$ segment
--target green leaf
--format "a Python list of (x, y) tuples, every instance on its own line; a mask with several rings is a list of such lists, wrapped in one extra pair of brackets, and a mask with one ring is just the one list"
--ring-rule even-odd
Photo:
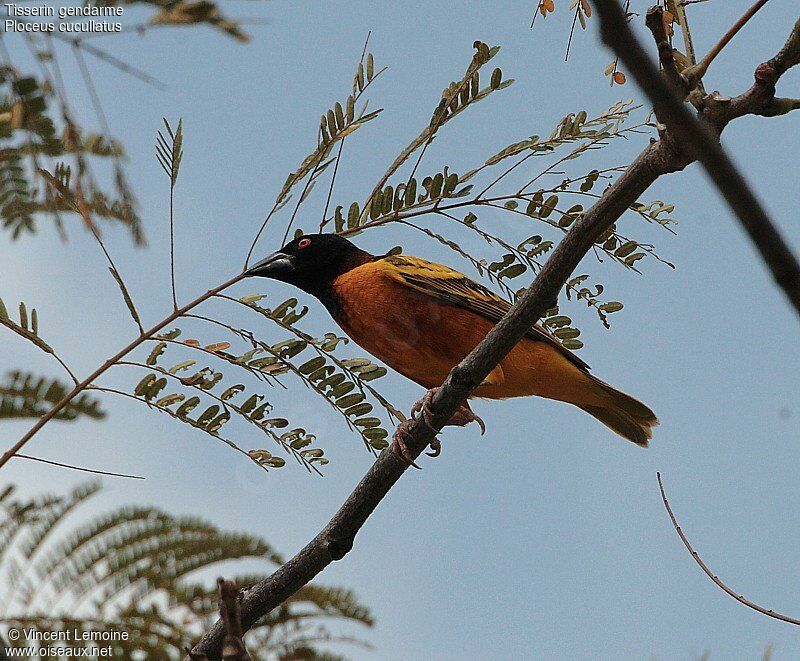
[(161, 341), (156, 344), (150, 353), (146, 361), (146, 365), (155, 365), (159, 356), (163, 354), (167, 346), (166, 342)]
[(324, 357), (320, 356), (316, 356), (303, 364), (298, 368), (301, 374), (308, 375), (317, 370), (321, 367), (325, 365), (326, 361)]
[(524, 264), (518, 263), (510, 266), (504, 269), (497, 274), (499, 278), (509, 278), (509, 279), (517, 277), (521, 275), (527, 271), (527, 268)]
[(614, 251), (615, 256), (622, 258), (626, 257), (635, 251), (638, 245), (636, 241), (627, 241)]
[(142, 331), (142, 327), (141, 321), (132, 299), (121, 277), (114, 267), (109, 267), (109, 270), (114, 278), (122, 294), (125, 303), (134, 321)]
[(629, 266), (634, 266), (635, 262), (645, 257), (645, 253), (640, 252), (631, 255), (625, 258), (625, 264)]

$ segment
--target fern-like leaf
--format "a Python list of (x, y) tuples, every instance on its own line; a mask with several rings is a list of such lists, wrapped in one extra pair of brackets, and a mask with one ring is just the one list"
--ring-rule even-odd
[[(12, 371), (6, 373), (4, 382), (0, 383), (0, 419), (40, 418), (69, 391), (70, 387), (59, 380), (20, 371)], [(54, 419), (69, 421), (82, 417), (98, 420), (105, 418), (106, 414), (95, 397), (88, 394), (84, 394), (75, 398), (56, 415)]]
[[(42, 496), (28, 500), (17, 500), (12, 486), (0, 492), (0, 582), (4, 587), (2, 622), (7, 626), (53, 632), (127, 631), (128, 641), (111, 641), (114, 658), (177, 658), (196, 632), (209, 626), (218, 615), (216, 586), (201, 579), (204, 574), (219, 574), (218, 562), (249, 560), (266, 565), (266, 571), (233, 578), (242, 589), (262, 580), (282, 559), (266, 541), (257, 536), (223, 531), (210, 523), (193, 517), (176, 517), (153, 507), (126, 507), (95, 517), (57, 538), (57, 528), (66, 526), (75, 507), (97, 492), (97, 484), (87, 484), (64, 496)], [(325, 658), (319, 642), (365, 643), (332, 635), (326, 624), (343, 620), (371, 627), (374, 618), (348, 589), (309, 584), (279, 608), (256, 624), (247, 644), (254, 658), (278, 658), (287, 649), (307, 649), (304, 658)], [(29, 644), (23, 639), (11, 645), (22, 646)]]

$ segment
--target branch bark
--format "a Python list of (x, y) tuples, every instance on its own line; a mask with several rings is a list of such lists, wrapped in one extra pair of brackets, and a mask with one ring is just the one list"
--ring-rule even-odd
[[(732, 118), (746, 114), (763, 114), (773, 107), (776, 80), (789, 68), (800, 61), (800, 19), (796, 24), (789, 40), (777, 56), (756, 68), (754, 87), (734, 99), (725, 99), (714, 94), (704, 97), (699, 119), (693, 114), (660, 73), (632, 32), (622, 9), (616, 0), (594, 0), (600, 17), (602, 40), (616, 52), (652, 103), (659, 121), (666, 125), (669, 139), (686, 152), (686, 157), (701, 163), (736, 215), (778, 284), (800, 316), (800, 265), (744, 178), (720, 145), (718, 135)], [(661, 7), (654, 7), (647, 12), (651, 21), (656, 25), (664, 12)]]
[[(555, 249), (530, 287), (510, 311), (451, 373), (432, 399), (430, 407), (432, 426), (439, 431), (462, 403), (516, 344), (545, 311), (554, 305), (561, 289), (575, 268), (601, 235), (662, 175), (681, 170), (696, 159), (708, 160), (706, 150), (716, 154), (714, 161), (733, 167), (717, 143), (719, 132), (738, 114), (719, 104), (707, 116), (707, 125), (699, 124), (682, 105), (630, 33), (620, 7), (612, 0), (594, 0), (604, 17), (604, 29), (620, 30), (615, 20), (620, 19), (630, 41), (606, 36), (614, 45), (634, 48), (632, 56), (623, 58), (648, 84), (645, 91), (659, 97), (659, 107), (670, 120), (660, 140), (651, 142), (620, 177), (569, 231)], [(241, 600), (242, 627), (245, 632), (262, 617), (277, 607), (331, 563), (341, 559), (352, 549), (357, 532), (409, 466), (388, 449), (383, 451), (327, 525), (298, 553), (272, 575), (249, 590)], [(439, 433), (417, 418), (411, 428), (406, 444), (415, 459)], [(218, 660), (225, 631), (224, 623), (218, 621), (192, 651)], [(788, 287), (800, 284), (800, 275), (788, 269), (785, 276), (781, 270), (780, 282)], [(763, 106), (766, 96), (737, 106), (743, 115)], [(763, 212), (753, 197), (747, 207)], [(775, 266), (786, 267), (784, 253)], [(734, 200), (738, 210), (744, 202), (737, 195)], [(762, 224), (756, 223), (759, 239), (763, 230)], [(659, 85), (648, 78), (652, 73)], [(800, 311), (800, 294), (796, 300)]]

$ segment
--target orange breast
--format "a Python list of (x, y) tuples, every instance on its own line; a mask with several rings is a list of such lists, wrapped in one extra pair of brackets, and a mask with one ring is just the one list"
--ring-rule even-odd
[[(334, 317), (347, 335), (368, 352), (398, 372), (426, 388), (439, 387), (453, 367), (465, 357), (485, 336), (493, 326), (492, 322), (476, 314), (438, 302), (401, 284), (386, 274), (384, 266), (369, 263), (345, 273), (332, 283), (341, 304), (341, 311)], [(595, 397), (590, 377), (569, 361), (556, 349), (544, 342), (537, 342), (526, 338), (519, 343), (490, 376), (487, 384), (479, 387), (473, 396), (491, 399), (535, 395), (576, 403), (587, 403)]]

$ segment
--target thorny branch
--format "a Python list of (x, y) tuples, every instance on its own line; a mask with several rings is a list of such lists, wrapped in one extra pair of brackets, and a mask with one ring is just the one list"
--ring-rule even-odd
[[(594, 0), (603, 18), (605, 38), (615, 45), (631, 70), (647, 84), (644, 90), (658, 99), (657, 108), (668, 120), (659, 140), (650, 143), (586, 214), (574, 224), (550, 256), (528, 290), (467, 358), (454, 368), (431, 402), (431, 422), (435, 430), (416, 418), (406, 442), (414, 459), (422, 452), (470, 394), (557, 299), (557, 295), (577, 265), (598, 239), (654, 181), (664, 174), (680, 171), (695, 160), (709, 161), (707, 154), (714, 154), (713, 168), (729, 173), (733, 167), (717, 143), (717, 136), (733, 118), (746, 114), (761, 114), (773, 101), (773, 94), (756, 75), (755, 86), (726, 105), (715, 97), (708, 98), (703, 125), (691, 116), (631, 35), (620, 6), (612, 0)], [(343, 558), (353, 547), (355, 536), (383, 498), (409, 467), (389, 449), (384, 450), (323, 530), (281, 568), (246, 592), (241, 602), (243, 632), (292, 595), (332, 562)], [(777, 279), (800, 311), (800, 275), (793, 258), (753, 198), (737, 194), (732, 201), (740, 211), (746, 202), (749, 213), (761, 212), (760, 221), (747, 221)], [(800, 27), (796, 26), (786, 46), (758, 71), (768, 67), (774, 81), (800, 57)], [(219, 656), (226, 626), (218, 621), (193, 650), (216, 660)]]
[(773, 618), (793, 624), (800, 625), (800, 619), (796, 619), (765, 608), (749, 600), (736, 592), (722, 581), (705, 563), (691, 545), (678, 522), (667, 499), (660, 473), (657, 473), (657, 478), (662, 500), (672, 523), (677, 533), (694, 560), (706, 575), (720, 588), (740, 603), (758, 612)]

